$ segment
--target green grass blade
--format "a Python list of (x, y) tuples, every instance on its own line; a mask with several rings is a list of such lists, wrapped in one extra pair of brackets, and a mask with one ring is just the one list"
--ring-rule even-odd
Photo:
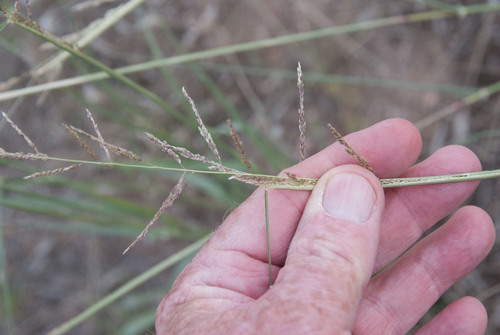
[[(12, 334), (13, 332), (14, 321), (13, 314), (13, 303), (11, 291), (9, 281), (8, 274), (8, 270), (5, 250), (4, 243), (4, 232), (3, 228), (4, 224), (3, 219), (2, 206), (0, 206), (0, 279), (2, 295), (2, 305), (3, 313), (1, 313), (5, 323), (8, 334)], [(1, 186), (0, 189), (0, 202), (4, 197), (4, 195)], [(4, 182), (0, 177), (0, 184)]]
[(271, 250), (270, 241), (269, 217), (268, 198), (268, 191), (269, 190), (265, 189), (265, 213), (266, 221), (265, 219), (266, 225), (266, 230), (267, 250), (268, 256), (269, 276), (269, 282), (270, 288), (273, 284), (272, 269)]
[(3, 21), (0, 25), (0, 34), (8, 24), (8, 21), (7, 20)]
[[(468, 87), (452, 85), (444, 85), (422, 82), (411, 82), (399, 80), (393, 80), (369, 77), (360, 77), (340, 75), (336, 75), (314, 72), (304, 72), (305, 80), (309, 83), (338, 83), (346, 85), (361, 86), (367, 86), (391, 89), (400, 89), (420, 91), (430, 91), (450, 94), (460, 96), (464, 96), (474, 93), (478, 90), (473, 87)], [(275, 77), (283, 79), (290, 79), (296, 81), (297, 73), (294, 71), (283, 69), (244, 66), (236, 66), (229, 64), (212, 64), (202, 64), (209, 72), (232, 73), (239, 73), (243, 72), (247, 75), (269, 77)]]

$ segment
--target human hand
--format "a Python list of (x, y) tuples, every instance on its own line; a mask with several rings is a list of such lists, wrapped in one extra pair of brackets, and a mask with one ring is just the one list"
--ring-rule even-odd
[[(305, 177), (321, 177), (313, 192), (269, 190), (269, 209), (273, 286), (269, 288), (263, 189), (258, 189), (225, 220), (202, 249), (180, 275), (158, 308), (156, 318), (156, 334), (403, 334), (410, 330), (445, 290), (471, 270), (487, 255), (495, 240), (495, 229), (489, 216), (479, 208), (470, 206), (459, 209), (444, 225), (417, 243), (405, 253), (431, 226), (454, 211), (476, 189), (476, 182), (409, 187), (383, 190), (375, 176), (355, 163), (340, 144), (336, 143), (286, 171)], [(481, 170), (475, 154), (463, 147), (451, 146), (441, 149), (424, 161), (413, 166), (421, 151), (421, 140), (417, 129), (407, 121), (392, 118), (346, 137), (347, 141), (367, 160), (381, 178), (446, 174)], [(481, 334), (485, 331), (487, 316), (483, 305), (475, 298), (465, 297), (452, 303), (419, 330), (416, 334)]]

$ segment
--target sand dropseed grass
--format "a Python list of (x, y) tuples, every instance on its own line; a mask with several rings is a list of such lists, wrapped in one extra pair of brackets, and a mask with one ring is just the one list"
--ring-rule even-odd
[[(196, 117), (200, 134), (215, 157), (215, 161), (208, 158), (203, 155), (193, 153), (185, 148), (171, 145), (149, 133), (145, 135), (171, 158), (178, 163), (183, 174), (151, 220), (131, 244), (122, 253), (126, 253), (145, 237), (151, 228), (174, 203), (186, 186), (189, 176), (196, 173), (220, 173), (229, 175), (229, 178), (256, 186), (265, 188), (265, 218), (269, 275), (269, 287), (273, 285), (270, 234), (270, 225), (268, 209), (268, 189), (298, 190), (312, 190), (317, 182), (316, 178), (299, 177), (294, 174), (285, 171), (286, 177), (254, 174), (237, 170), (224, 166), (218, 150), (192, 99), (183, 88), (183, 93)], [(500, 177), (500, 170), (469, 173), (411, 178), (379, 179), (384, 188), (457, 182)], [(63, 125), (68, 131), (94, 159), (97, 155), (87, 149), (88, 145), (76, 134), (79, 134), (99, 143), (106, 154), (106, 161), (101, 164), (106, 167), (111, 167), (115, 165), (112, 161), (108, 149), (117, 154), (137, 161), (141, 160), (139, 156), (127, 150), (105, 142), (90, 111), (86, 110), (87, 117), (90, 119), (97, 137), (73, 126)], [(4, 112), (4, 117), (12, 128), (17, 132), (36, 153), (32, 154), (9, 153), (0, 150), (0, 158), (31, 159), (35, 157), (46, 160), (52, 158), (39, 152), (35, 145), (29, 138)], [(300, 62), (297, 69), (299, 93), (299, 150), (302, 161), (305, 157), (304, 145), (305, 141), (305, 124), (303, 78)], [(345, 148), (346, 153), (353, 157), (364, 167), (375, 174), (368, 162), (355, 151), (332, 125), (327, 124), (335, 139)], [(65, 167), (38, 172), (25, 177), (29, 179), (53, 175), (75, 169), (87, 163), (97, 163), (93, 162), (81, 162)], [(241, 141), (230, 121), (228, 121), (229, 129), (236, 147), (239, 152), (243, 163), (248, 167), (248, 159), (243, 150)], [(206, 164), (209, 169), (205, 171), (186, 169), (182, 163), (181, 157)], [(50, 334), (61, 334), (60, 329), (69, 329), (78, 323), (83, 316), (79, 315)], [(86, 313), (94, 313), (102, 307), (92, 306)], [(141, 167), (140, 164), (133, 167)], [(135, 287), (129, 285), (125, 287)]]
[[(141, 233), (124, 252), (128, 252), (138, 241), (144, 238), (149, 230), (165, 211), (167, 208), (171, 207), (186, 185), (187, 179), (186, 174), (207, 173), (228, 175), (229, 179), (235, 180), (267, 189), (297, 190), (309, 191), (313, 189), (318, 178), (301, 177), (285, 171), (286, 176), (276, 176), (250, 173), (227, 167), (222, 163), (222, 159), (210, 133), (204, 123), (193, 100), (183, 87), (182, 92), (189, 104), (197, 120), (199, 132), (214, 156), (215, 160), (210, 159), (203, 155), (194, 153), (183, 147), (175, 146), (148, 133), (145, 135), (165, 153), (179, 164), (180, 168), (163, 168), (167, 170), (183, 171), (182, 175), (151, 221)], [(27, 179), (58, 174), (75, 169), (85, 164), (98, 164), (110, 167), (117, 166), (141, 168), (145, 168), (145, 165), (128, 165), (112, 161), (109, 151), (132, 160), (141, 161), (139, 156), (124, 148), (105, 142), (90, 111), (87, 108), (86, 113), (91, 122), (97, 137), (70, 125), (62, 125), (95, 160), (97, 156), (78, 135), (82, 135), (98, 143), (106, 154), (106, 161), (102, 162), (92, 161), (80, 161), (69, 166), (35, 173), (25, 177)], [(380, 179), (382, 186), (386, 188), (468, 181), (500, 177), (500, 170), (494, 170), (450, 175), (404, 178)], [(12, 128), (16, 131), (36, 153), (11, 153), (1, 149), (0, 158), (15, 159), (34, 159), (68, 161), (74, 161), (69, 159), (51, 157), (38, 151), (35, 145), (29, 138), (6, 114), (2, 112), (3, 116)], [(302, 69), (299, 62), (297, 70), (299, 93), (299, 150), (301, 161), (305, 158), (305, 135), (304, 89)], [(374, 174), (376, 173), (366, 160), (357, 153), (331, 124), (327, 124), (334, 137), (345, 149), (346, 153), (353, 157), (365, 168)], [(244, 152), (241, 141), (230, 121), (228, 121), (229, 130), (244, 164), (249, 167), (248, 158)], [(208, 170), (197, 170), (185, 168), (180, 157), (193, 161), (201, 162), (206, 165)]]
[[(238, 135), (233, 126), (228, 126), (238, 152), (248, 171), (242, 171), (227, 167), (224, 161), (224, 151), (215, 148), (216, 133), (212, 134), (207, 130), (214, 128), (200, 126), (200, 112), (196, 117), (196, 123), (184, 114), (174, 110), (158, 97), (135, 89), (185, 123), (186, 127), (198, 127), (211, 152), (209, 157), (178, 145), (170, 145), (171, 140), (159, 135), (145, 134), (150, 140), (179, 166), (174, 168), (154, 165), (143, 161), (133, 152), (104, 141), (111, 138), (104, 128), (101, 135), (96, 122), (90, 121), (92, 130), (87, 132), (73, 126), (63, 126), (67, 131), (91, 157), (89, 161), (49, 156), (26, 142), (32, 152), (10, 152), (0, 149), (0, 156), (8, 159), (23, 160), (57, 161), (71, 165), (28, 174), (25, 178), (38, 178), (34, 183), (50, 179), (74, 169), (85, 167), (121, 167), (125, 169), (152, 169), (160, 171), (177, 171), (181, 177), (155, 214), (145, 219), (146, 227), (132, 244), (140, 248), (137, 244), (148, 232), (162, 214), (167, 215), (169, 209), (188, 183), (192, 183), (198, 175), (220, 175), (258, 187), (269, 189), (310, 190), (314, 188), (317, 179), (284, 172), (285, 176), (264, 175), (250, 172), (250, 166), (246, 164), (239, 148), (243, 149), (243, 139), (250, 148), (255, 147), (254, 141), (245, 128), (231, 115), (242, 134)], [(453, 6), (435, 11), (391, 17), (325, 29), (319, 29), (306, 34), (300, 33), (199, 51), (119, 68), (110, 71), (91, 61), (92, 57), (79, 51), (86, 45), (81, 41), (87, 37), (87, 44), (129, 12), (145, 1), (127, 1), (124, 5), (109, 13), (103, 21), (98, 22), (87, 30), (77, 42), (60, 41), (33, 23), (30, 7), (23, 17), (11, 16), (11, 21), (4, 21), (0, 26), (0, 32), (10, 22), (36, 34), (63, 50), (57, 57), (72, 55), (93, 66), (92, 70), (97, 72), (20, 89), (0, 92), (0, 100), (22, 97), (42, 91), (58, 89), (109, 78), (113, 78), (132, 88), (133, 83), (117, 76), (136, 72), (218, 56), (288, 44), (324, 37), (409, 23), (426, 21), (447, 17), (462, 17), (482, 12), (498, 10), (498, 4), (462, 7)], [(64, 333), (120, 297), (125, 295), (144, 281), (192, 254), (203, 244), (207, 237), (204, 237), (140, 276), (120, 287), (73, 319), (54, 330), (53, 334)], [(433, 176), (417, 178), (381, 179), (383, 187), (399, 187), (490, 178), (498, 177), (498, 170), (445, 176)], [(451, 105), (445, 113), (439, 113), (439, 117), (450, 115), (485, 97), (491, 96), (500, 89), (498, 85), (492, 84), (487, 90), (458, 87), (442, 87), (443, 90), (470, 94), (459, 102)], [(305, 142), (304, 82), (298, 74), (297, 83), (299, 91), (299, 150), (300, 160), (306, 159)], [(402, 83), (381, 80), (371, 83), (364, 77), (366, 85), (398, 86)], [(351, 148), (339, 133), (333, 136), (344, 145), (347, 153), (355, 157), (355, 148)], [(200, 163), (196, 169), (188, 169), (190, 160)], [(185, 96), (191, 109), (195, 109), (194, 100)], [(368, 162), (358, 155), (360, 164), (368, 168)], [(331, 79), (324, 74), (317, 79), (326, 82)], [(436, 121), (427, 119), (420, 127), (424, 127)], [(272, 224), (266, 214), (267, 233)], [(54, 57), (52, 64), (57, 64), (63, 61)], [(22, 8), (18, 3), (15, 11), (20, 14)], [(411, 88), (419, 89), (417, 84), (410, 83)], [(92, 142), (97, 144), (98, 149), (92, 149)], [(122, 159), (132, 160), (132, 164), (122, 161)], [(71, 48), (75, 51), (71, 53), (64, 48)], [(211, 145), (216, 149), (218, 156), (213, 151)], [(347, 81), (354, 78), (342, 78)], [(201, 115), (205, 112), (200, 107)], [(210, 134), (211, 144), (207, 139)]]

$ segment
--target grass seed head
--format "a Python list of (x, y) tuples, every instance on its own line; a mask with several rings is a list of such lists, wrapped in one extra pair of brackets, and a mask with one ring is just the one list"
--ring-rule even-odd
[(227, 122), (228, 126), (230, 130), (231, 137), (232, 137), (236, 147), (238, 154), (239, 154), (242, 161), (249, 171), (251, 168), (251, 164), (243, 148), (242, 142), (241, 141), (235, 129), (234, 128), (232, 123), (230, 119), (228, 119)]
[(4, 118), (9, 124), (18, 134), (18, 135), (22, 137), (25, 141), (35, 152), (39, 154), (40, 153), (35, 145), (29, 137), (12, 121), (7, 114), (2, 111), (1, 113)]
[(43, 176), (49, 176), (58, 174), (75, 169), (83, 165), (82, 163), (77, 163), (79, 164), (74, 164), (69, 166), (55, 169), (51, 170), (47, 170), (39, 172), (34, 173), (30, 175), (24, 177), (23, 179), (32, 179)]
[(185, 178), (185, 172), (178, 181), (168, 196), (163, 202), (151, 221), (148, 224), (138, 237), (124, 250), (123, 254), (127, 253), (134, 245), (144, 238), (154, 224), (158, 221), (161, 216), (168, 208), (172, 206), (174, 202), (180, 195), (186, 186), (187, 178)]
[(208, 131), (203, 122), (193, 100), (191, 98), (187, 93), (184, 87), (183, 86), (182, 91), (190, 106), (192, 110), (195, 115), (199, 128), (198, 128), (201, 135), (205, 140), (208, 146), (212, 152), (215, 156), (217, 161), (221, 164), (221, 158), (214, 142), (211, 135)]
[(355, 150), (348, 144), (340, 133), (329, 123), (327, 125), (328, 127), (331, 131), (334, 137), (345, 147), (345, 151), (351, 156), (355, 158), (363, 167), (367, 169), (375, 175), (376, 175), (375, 171), (374, 170), (368, 163), (364, 158), (357, 154)]

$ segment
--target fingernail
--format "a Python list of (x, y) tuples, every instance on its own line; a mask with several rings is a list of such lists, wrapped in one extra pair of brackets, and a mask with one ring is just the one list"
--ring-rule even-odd
[(360, 224), (366, 223), (372, 211), (375, 201), (375, 194), (373, 188), (366, 179), (356, 174), (346, 173), (335, 174), (328, 182), (323, 197), (323, 207), (325, 211), (329, 216)]

